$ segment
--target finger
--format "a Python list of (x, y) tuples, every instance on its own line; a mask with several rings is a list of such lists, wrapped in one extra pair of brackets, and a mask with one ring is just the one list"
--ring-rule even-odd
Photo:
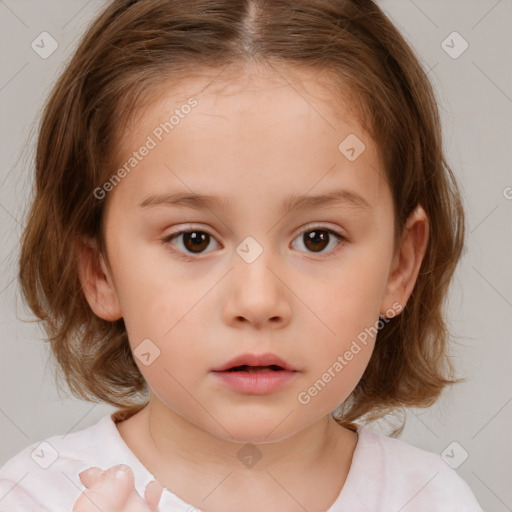
[(158, 507), (161, 497), (163, 491), (163, 487), (157, 480), (150, 482), (147, 486), (145, 491), (145, 495), (146, 501), (151, 511), (156, 511)]
[(119, 465), (108, 469), (92, 486), (81, 494), (74, 507), (72, 512), (97, 512), (98, 509), (104, 512), (123, 512), (132, 492), (134, 489), (134, 476), (132, 471), (127, 465)]
[(97, 482), (99, 478), (103, 475), (104, 471), (97, 467), (92, 467), (83, 471), (78, 475), (80, 480), (85, 487), (89, 488)]
[(136, 489), (133, 489), (122, 509), (122, 512), (158, 512), (158, 504), (163, 488), (157, 481), (152, 481), (146, 487), (146, 498), (149, 494), (151, 505), (143, 498), (139, 494)]

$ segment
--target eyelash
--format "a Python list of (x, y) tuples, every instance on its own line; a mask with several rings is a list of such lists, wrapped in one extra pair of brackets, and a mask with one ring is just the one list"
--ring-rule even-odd
[[(322, 226), (313, 225), (309, 225), (300, 232), (297, 235), (294, 240), (307, 233), (313, 231), (321, 231), (329, 233), (338, 239), (338, 245), (332, 250), (326, 253), (318, 253), (310, 252), (309, 254), (317, 255), (323, 258), (335, 256), (343, 242), (349, 242), (348, 238), (333, 230)], [(215, 238), (205, 230), (193, 228), (184, 229), (171, 234), (161, 239), (161, 242), (165, 245), (170, 245), (175, 253), (185, 261), (197, 261), (201, 254), (197, 252), (197, 256), (190, 255), (193, 253), (188, 254), (174, 248), (171, 243), (174, 239), (183, 234), (187, 233), (196, 232), (208, 234), (210, 237)]]

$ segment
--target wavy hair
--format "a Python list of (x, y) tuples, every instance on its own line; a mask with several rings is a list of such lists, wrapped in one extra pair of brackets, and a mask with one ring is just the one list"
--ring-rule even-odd
[(338, 423), (355, 431), (355, 420), (372, 421), (406, 407), (427, 407), (434, 403), (446, 385), (464, 380), (454, 378), (454, 369), (447, 353), (449, 336), (442, 307), (464, 244), (464, 213), (457, 183), (444, 155), (438, 109), (432, 86), (412, 49), (379, 7), (370, 0), (113, 0), (91, 24), (57, 82), (45, 106), (39, 130), (35, 166), (35, 194), (21, 242), (19, 278), (24, 299), (42, 323), (60, 372), (74, 395), (87, 400), (105, 402), (120, 408), (116, 418), (126, 418), (146, 405), (148, 387), (132, 356), (123, 319), (109, 323), (93, 314), (80, 285), (76, 265), (78, 237), (93, 237), (104, 252), (103, 225), (104, 201), (98, 201), (92, 192), (112, 175), (121, 124), (128, 122), (136, 107), (154, 99), (157, 89), (170, 79), (179, 80), (204, 68), (214, 69), (254, 60), (330, 74), (333, 103), (348, 90), (357, 119), (377, 143), (393, 198), (395, 213), (395, 236), (400, 234), (410, 213), (421, 204), (431, 223), (429, 242), (414, 290), (404, 310), (379, 330), (372, 357), (357, 387), (333, 415)]

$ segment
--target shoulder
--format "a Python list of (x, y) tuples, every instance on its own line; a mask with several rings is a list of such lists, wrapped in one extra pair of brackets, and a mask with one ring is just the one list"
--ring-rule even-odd
[(74, 433), (54, 436), (31, 444), (6, 462), (0, 469), (0, 509), (12, 512), (31, 510), (69, 511), (80, 494), (85, 488), (79, 479), (78, 474), (85, 469), (101, 464), (102, 447), (109, 442), (109, 436), (115, 435), (111, 430), (116, 427), (108, 414), (94, 425)]
[(437, 511), (448, 512), (482, 512), (481, 508), (467, 483), (438, 454), (427, 451), (397, 439), (373, 432), (365, 428), (359, 428), (359, 440), (353, 460), (354, 480), (358, 480), (364, 484), (364, 478), (370, 473), (375, 499), (383, 509), (399, 508), (403, 512), (433, 512)]

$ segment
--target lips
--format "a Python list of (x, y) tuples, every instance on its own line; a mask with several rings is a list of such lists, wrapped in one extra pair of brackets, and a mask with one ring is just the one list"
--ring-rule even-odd
[(259, 354), (252, 354), (248, 353), (236, 357), (224, 364), (211, 370), (214, 372), (242, 372), (255, 373), (265, 371), (280, 371), (284, 370), (291, 371), (298, 371), (297, 369), (276, 355), (271, 353)]
[(220, 384), (222, 389), (245, 395), (256, 395), (263, 396), (278, 392), (290, 387), (296, 379), (300, 376), (300, 372), (290, 364), (274, 354), (267, 353), (265, 354), (243, 354), (212, 370), (212, 376), (216, 383)]

